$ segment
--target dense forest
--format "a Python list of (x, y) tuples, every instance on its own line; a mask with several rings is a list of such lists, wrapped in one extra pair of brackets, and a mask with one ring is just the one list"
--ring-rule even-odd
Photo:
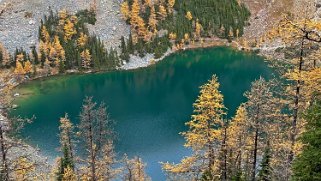
[(79, 69), (84, 71), (89, 70), (113, 70), (120, 66), (121, 62), (116, 49), (112, 48), (107, 50), (102, 41), (94, 35), (90, 35), (86, 26), (86, 24), (95, 24), (96, 20), (95, 15), (95, 11), (91, 9), (92, 10), (84, 10), (77, 12), (75, 15), (69, 14), (65, 9), (55, 13), (51, 9), (48, 15), (44, 17), (39, 28), (39, 45), (37, 50), (36, 47), (32, 47), (30, 53), (25, 50), (17, 48), (15, 52), (12, 56), (2, 47), (0, 47), (0, 57), (1, 67), (6, 68), (15, 67), (15, 73), (19, 76), (27, 75), (30, 76), (37, 74), (37, 71), (40, 75), (47, 74), (52, 74), (63, 73), (67, 70), (75, 69)]
[(215, 37), (226, 38), (230, 40), (240, 37), (243, 33), (243, 29), (246, 24), (250, 14), (243, 4), (234, 0), (229, 0), (228, 2), (219, 0), (208, 0), (194, 1), (190, 0), (186, 1), (181, 0), (179, 1), (172, 0), (164, 1), (155, 1), (147, 0), (143, 1), (137, 0), (131, 0), (122, 2), (121, 9), (123, 17), (131, 26), (131, 34), (127, 42), (127, 46), (122, 46), (122, 53), (126, 58), (128, 53), (132, 54), (137, 52), (141, 57), (146, 53), (154, 53), (156, 58), (158, 58), (166, 52), (168, 48), (179, 49), (190, 43), (192, 44), (197, 41), (202, 41), (202, 38), (207, 37)]
[[(260, 78), (252, 83), (250, 90), (243, 94), (248, 100), (241, 104), (232, 118), (227, 120), (227, 109), (224, 105), (224, 97), (220, 91), (219, 77), (215, 75), (200, 88), (200, 93), (193, 105), (194, 111), (186, 125), (189, 129), (181, 134), (185, 139), (185, 146), (193, 152), (183, 158), (180, 163), (170, 163), (163, 159), (162, 168), (169, 180), (200, 180), (205, 181), (220, 180), (224, 181), (259, 180), (267, 181), (272, 180), (321, 180), (321, 64), (320, 60), (321, 26), (320, 21), (310, 18), (288, 14), (275, 27), (264, 35), (264, 42), (281, 41), (284, 46), (276, 50), (286, 55), (280, 59), (268, 61), (278, 74), (271, 81)], [(120, 54), (114, 49), (107, 51), (99, 37), (89, 34), (86, 24), (95, 24), (95, 10), (84, 10), (73, 15), (64, 10), (55, 13), (51, 11), (43, 20), (39, 29), (39, 48), (33, 47), (30, 53), (18, 48), (12, 57), (1, 44), (0, 49), (0, 61), (3, 68), (15, 67), (14, 72), (18, 79), (38, 73), (47, 74), (62, 73), (69, 69), (92, 70), (111, 70), (121, 65), (121, 60), (128, 60), (131, 54), (143, 56), (147, 53), (153, 53), (158, 59), (170, 48), (177, 49), (205, 38), (215, 36), (231, 40), (242, 35), (250, 14), (243, 4), (235, 0), (226, 1), (222, 0), (167, 0), (152, 1), (126, 0), (121, 4), (121, 11), (124, 19), (132, 28), (128, 39), (121, 38)], [(144, 170), (146, 165), (138, 156), (131, 159), (124, 155), (120, 160), (114, 149), (115, 133), (113, 129), (114, 123), (110, 118), (105, 103), (97, 105), (90, 96), (83, 101), (79, 116), (80, 124), (73, 125), (67, 114), (61, 116), (59, 129), (60, 155), (53, 166), (51, 173), (36, 173), (37, 163), (30, 161), (28, 157), (8, 158), (8, 151), (18, 145), (23, 145), (18, 136), (19, 131), (32, 119), (13, 118), (6, 121), (1, 120), (0, 129), (0, 153), (1, 157), (0, 180), (6, 181), (49, 180), (67, 181), (86, 180), (94, 181), (119, 179), (129, 181), (141, 181), (150, 180)], [(12, 102), (11, 86), (0, 90), (1, 106), (9, 107)], [(82, 155), (76, 150), (83, 150)]]
[(187, 125), (190, 129), (182, 134), (186, 140), (185, 146), (193, 150), (193, 154), (183, 159), (180, 164), (163, 163), (163, 168), (171, 180), (296, 180), (321, 180), (320, 173), (320, 159), (316, 158), (321, 153), (319, 149), (320, 145), (320, 110), (321, 88), (320, 45), (320, 23), (311, 19), (303, 18), (296, 19), (292, 16), (285, 16), (283, 20), (272, 30), (265, 35), (272, 41), (281, 38), (288, 47), (278, 51), (283, 51), (287, 56), (281, 60), (271, 60), (270, 62), (277, 72), (276, 78), (268, 81), (262, 78), (253, 82), (250, 90), (243, 95), (249, 100), (240, 105), (232, 119), (226, 119), (227, 110), (223, 103), (223, 96), (220, 92), (218, 78), (214, 75), (210, 81), (201, 87), (200, 95), (194, 104), (194, 113)]

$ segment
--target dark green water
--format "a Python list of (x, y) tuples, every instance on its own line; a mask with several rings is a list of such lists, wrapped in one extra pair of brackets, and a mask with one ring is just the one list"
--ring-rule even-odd
[(115, 127), (118, 134), (118, 140), (116, 144), (116, 150), (120, 156), (126, 152), (129, 156), (138, 155), (147, 163), (147, 173), (156, 181), (166, 180), (159, 165), (160, 161), (178, 162), (184, 155), (188, 155), (190, 151), (183, 147), (184, 139), (178, 134), (186, 129), (184, 123), (188, 121), (192, 112), (192, 105), (199, 92), (199, 86), (207, 82), (214, 73), (218, 75), (221, 86), (221, 90), (225, 98), (225, 104), (229, 111), (229, 116), (233, 115), (237, 106), (246, 99), (243, 96), (244, 91), (248, 90), (251, 82), (261, 76), (267, 77), (271, 72), (262, 58), (254, 55), (236, 51), (228, 48), (218, 47), (216, 48), (191, 50), (171, 55), (155, 65), (142, 69), (130, 71), (121, 71), (98, 74), (63, 76), (42, 80), (33, 81), (19, 87), (18, 92), (31, 94), (20, 98), (15, 102), (21, 107), (12, 114), (26, 116), (36, 115), (36, 119), (32, 124), (27, 126), (23, 134), (29, 137), (29, 142), (40, 147), (46, 155), (53, 157), (57, 156), (56, 148), (60, 145), (57, 138), (59, 118), (67, 112), (74, 123), (78, 123), (78, 117), (83, 98), (87, 95), (94, 96), (95, 101), (105, 101), (112, 119), (117, 123)]

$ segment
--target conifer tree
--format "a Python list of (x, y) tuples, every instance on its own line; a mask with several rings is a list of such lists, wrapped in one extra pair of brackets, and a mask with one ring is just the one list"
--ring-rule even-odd
[[(110, 171), (106, 171), (102, 172), (99, 167), (101, 166), (100, 162), (103, 156), (112, 156), (107, 154), (111, 149), (105, 149), (113, 138), (113, 132), (111, 128), (111, 121), (108, 116), (105, 105), (101, 104), (96, 110), (96, 103), (93, 102), (91, 97), (86, 97), (84, 101), (80, 115), (79, 137), (83, 142), (86, 149), (86, 157), (85, 162), (87, 165), (84, 170), (83, 177), (92, 180), (104, 180), (105, 176), (100, 173), (106, 173), (110, 174)], [(108, 169), (113, 164), (112, 160), (107, 168), (106, 166), (102, 169)], [(107, 164), (107, 162), (104, 163)]]
[(190, 11), (188, 11), (185, 16), (187, 19), (191, 21), (193, 18), (193, 17)]
[(148, 23), (149, 29), (153, 34), (157, 33), (157, 23), (158, 23), (156, 18), (156, 14), (154, 5), (151, 7), (149, 19)]
[(252, 145), (253, 152), (252, 157), (251, 180), (254, 181), (256, 180), (257, 169), (258, 157), (258, 153), (261, 151), (260, 148), (265, 147), (267, 143), (263, 141), (265, 137), (269, 134), (273, 134), (268, 131), (268, 125), (273, 121), (278, 118), (280, 114), (280, 110), (271, 90), (268, 82), (267, 82), (261, 77), (260, 79), (252, 83), (251, 90), (245, 93), (245, 95), (248, 99), (248, 101), (245, 105), (247, 112), (249, 116), (250, 125), (250, 129), (252, 130), (253, 135), (251, 139), (253, 140), (253, 147)]
[(302, 134), (299, 138), (304, 144), (302, 152), (295, 158), (293, 166), (293, 180), (321, 180), (321, 173), (320, 169), (321, 161), (321, 120), (321, 100), (315, 100), (315, 101), (305, 114), (304, 116), (307, 122), (305, 126), (306, 131)]
[(20, 61), (16, 61), (16, 66), (14, 72), (16, 75), (21, 76), (25, 74), (25, 71), (21, 62)]
[(81, 47), (81, 48), (85, 46), (86, 45), (88, 40), (88, 36), (82, 32), (81, 32), (77, 42), (79, 47)]
[(150, 181), (151, 179), (147, 176), (145, 172), (145, 168), (146, 164), (143, 163), (141, 159), (142, 158), (136, 157), (132, 159), (128, 159), (127, 155), (125, 155), (123, 159), (124, 165), (124, 167), (123, 180), (130, 181)]
[(271, 154), (270, 145), (268, 144), (264, 151), (263, 158), (260, 165), (261, 169), (259, 171), (258, 180), (261, 181), (270, 181), (271, 179), (271, 162), (270, 164), (271, 160)]
[(219, 153), (218, 147), (221, 145), (222, 135), (222, 130), (220, 130), (224, 125), (223, 118), (226, 114), (224, 105), (223, 104), (223, 96), (218, 89), (219, 89), (219, 85), (217, 77), (214, 75), (210, 81), (201, 87), (200, 95), (194, 104), (194, 113), (192, 116), (192, 120), (186, 123), (189, 127), (189, 131), (181, 133), (183, 134), (186, 140), (185, 146), (192, 148), (194, 154), (190, 157), (187, 157), (182, 160), (180, 164), (174, 165), (167, 163), (163, 164), (163, 168), (165, 171), (175, 175), (180, 175), (191, 177), (195, 179), (201, 175), (205, 175), (208, 177), (215, 177), (220, 174), (218, 162), (217, 164), (215, 158)]
[(77, 33), (74, 26), (74, 23), (71, 22), (71, 20), (67, 19), (65, 24), (64, 27), (64, 40), (67, 41), (71, 40), (73, 36)]
[(129, 5), (127, 1), (124, 1), (121, 5), (121, 10), (122, 16), (124, 20), (128, 20), (130, 17), (130, 12)]
[(69, 170), (66, 171), (66, 169), (71, 169), (73, 172), (74, 168), (74, 162), (73, 143), (72, 138), (74, 125), (73, 127), (73, 125), (69, 119), (67, 114), (65, 114), (65, 116), (61, 118), (60, 119), (60, 124), (59, 128), (60, 132), (60, 137), (61, 151), (63, 155), (60, 159), (60, 163), (57, 175), (57, 180), (59, 181), (63, 180), (63, 176), (64, 178), (67, 172), (70, 178), (71, 171)]
[(28, 181), (34, 179), (34, 177), (35, 165), (28, 160), (27, 158), (23, 157), (19, 157), (16, 162), (15, 165), (15, 169), (14, 167), (15, 172), (14, 172), (15, 177), (14, 179), (18, 181)]
[(169, 13), (173, 13), (173, 9), (175, 4), (175, 0), (168, 0), (168, 6), (167, 4), (168, 10)]
[(91, 55), (88, 49), (85, 49), (82, 53), (81, 51), (82, 66), (83, 68), (87, 69), (91, 67)]
[(32, 73), (33, 67), (30, 61), (28, 60), (27, 60), (24, 65), (24, 70), (25, 74), (29, 74), (30, 75), (31, 71)]
[(165, 20), (167, 16), (167, 12), (165, 7), (161, 4), (159, 6), (159, 10), (158, 15), (159, 13), (159, 19), (161, 20)]

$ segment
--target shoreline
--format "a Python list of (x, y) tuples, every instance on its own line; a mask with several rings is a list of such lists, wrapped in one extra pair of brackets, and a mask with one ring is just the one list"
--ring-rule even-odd
[[(27, 79), (22, 80), (24, 81), (18, 82), (11, 74), (11, 76), (4, 87), (10, 83), (14, 81), (13, 88), (10, 93), (14, 100), (17, 96), (13, 95), (17, 93), (13, 90), (17, 87), (21, 85), (26, 84), (32, 81), (42, 79), (48, 79), (59, 76), (74, 75), (83, 75), (100, 73), (104, 73), (114, 71), (128, 71), (135, 70), (148, 67), (154, 64), (163, 60), (167, 57), (175, 53), (182, 51), (202, 48), (223, 47), (231, 47), (238, 50), (242, 51), (239, 46), (233, 46), (234, 42), (229, 43), (227, 40), (219, 39), (210, 40), (212, 41), (208, 41), (191, 45), (187, 45), (181, 49), (174, 49), (176, 50), (168, 49), (167, 51), (163, 56), (157, 59), (154, 59), (154, 55), (148, 54), (141, 58), (140, 56), (131, 55), (129, 62), (123, 65), (119, 68), (114, 70), (106, 70), (94, 71), (90, 70), (85, 72), (83, 72), (76, 70), (70, 70), (63, 74), (57, 74), (44, 76), (44, 75), (37, 76), (33, 78)], [(28, 140), (22, 140), (23, 144), (21, 148), (19, 147), (15, 148), (13, 152), (14, 155), (19, 155), (19, 153), (25, 152), (29, 155), (31, 155), (32, 160), (41, 158), (43, 165), (39, 167), (39, 171), (48, 170), (50, 161), (50, 155), (47, 155), (37, 148), (36, 145), (28, 144)], [(9, 119), (7, 110), (0, 108), (0, 116), (4, 117), (4, 119)], [(19, 97), (24, 95), (18, 95)]]

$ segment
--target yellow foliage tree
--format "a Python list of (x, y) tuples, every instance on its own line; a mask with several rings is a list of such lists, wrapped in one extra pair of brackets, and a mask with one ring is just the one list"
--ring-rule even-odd
[(34, 178), (34, 174), (35, 168), (34, 164), (29, 161), (28, 160), (28, 159), (24, 157), (19, 157), (15, 164), (15, 180), (18, 181), (26, 181), (33, 180)]
[(123, 1), (125, 2), (121, 3), (121, 9), (120, 10), (122, 14), (122, 16), (124, 20), (128, 20), (130, 17), (130, 12), (129, 5), (127, 1)]
[(41, 32), (41, 37), (44, 43), (49, 43), (50, 41), (50, 37), (48, 32), (46, 26), (43, 26)]
[(88, 49), (85, 49), (85, 50), (81, 52), (82, 66), (82, 67), (86, 69), (90, 68), (91, 64), (91, 55)]
[(163, 5), (159, 5), (159, 12), (158, 12), (160, 20), (165, 20), (167, 16), (167, 12), (165, 7)]
[(198, 19), (197, 18), (195, 25), (195, 38), (198, 39), (201, 37), (202, 25), (200, 24)]
[[(5, 65), (9, 65), (10, 61), (10, 55), (8, 51), (3, 45), (4, 44), (0, 43), (0, 55), (2, 55), (2, 65), (7, 66)], [(1, 60), (1, 56), (0, 58)]]
[(74, 24), (70, 21), (72, 20), (67, 19), (65, 24), (64, 27), (64, 37), (65, 41), (71, 40), (72, 37), (77, 33), (75, 29)]
[(31, 63), (29, 60), (27, 60), (24, 65), (24, 70), (25, 74), (28, 74), (32, 72), (33, 68), (32, 64)]
[(169, 13), (173, 13), (173, 8), (175, 4), (175, 0), (168, 0), (168, 6), (167, 4), (168, 10)]
[(169, 39), (173, 41), (175, 41), (177, 37), (176, 33), (173, 33), (173, 32), (169, 34)]
[(25, 73), (22, 63), (18, 61), (16, 61), (16, 66), (14, 72), (16, 75), (24, 75)]
[(193, 18), (192, 13), (189, 11), (188, 11), (185, 16), (187, 19), (191, 21)]
[(77, 42), (79, 47), (84, 47), (86, 44), (88, 40), (88, 36), (82, 32), (81, 32)]
[(217, 77), (214, 75), (210, 81), (201, 87), (200, 94), (197, 99), (193, 106), (194, 108), (194, 113), (192, 116), (192, 120), (186, 123), (187, 126), (189, 126), (189, 130), (182, 133), (186, 140), (185, 146), (192, 148), (194, 154), (190, 157), (187, 157), (182, 160), (180, 164), (174, 165), (167, 163), (163, 164), (163, 169), (167, 172), (174, 174), (186, 174), (190, 176), (194, 179), (205, 173), (209, 173), (213, 176), (218, 174), (217, 169), (218, 165), (215, 159), (219, 152), (217, 149), (218, 145), (221, 145), (222, 135), (222, 131), (218, 128), (222, 128), (224, 125), (223, 118), (226, 114), (225, 109), (226, 109), (223, 103), (223, 96), (219, 90), (219, 85)]
[(64, 10), (60, 10), (58, 13), (59, 21), (59, 25), (58, 23), (59, 27), (63, 28), (65, 24), (66, 20), (68, 16), (68, 14), (66, 10), (67, 9), (62, 9)]
[(151, 32), (155, 34), (156, 32), (157, 34), (157, 23), (158, 23), (156, 18), (156, 14), (154, 4), (151, 8), (150, 13), (150, 15), (148, 23), (149, 28)]
[(78, 181), (77, 176), (74, 172), (73, 169), (68, 166), (64, 171), (63, 178), (62, 176), (62, 181)]

